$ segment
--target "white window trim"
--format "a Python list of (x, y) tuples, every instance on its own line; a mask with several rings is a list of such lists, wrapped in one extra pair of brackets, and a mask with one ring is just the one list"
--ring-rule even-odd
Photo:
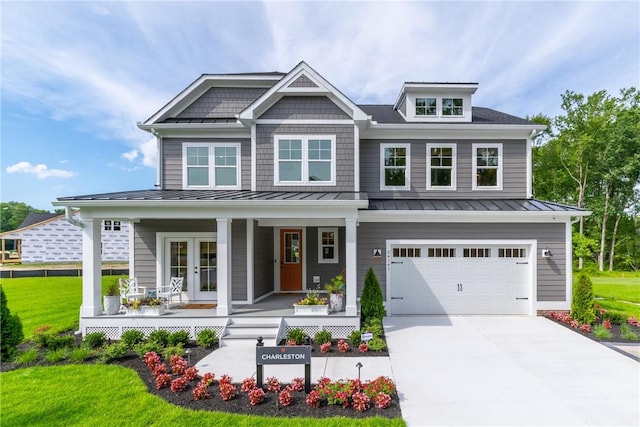
[[(441, 117), (445, 118), (450, 117), (458, 118), (460, 117), (464, 117), (465, 107), (465, 101), (464, 97), (447, 96), (443, 96), (445, 97), (440, 98), (440, 113)], [(460, 114), (455, 114), (445, 115), (444, 112), (444, 100), (446, 99), (451, 99), (452, 101), (456, 99), (460, 99), (462, 102), (462, 113)], [(453, 104), (451, 107), (452, 109), (456, 108)]]
[[(501, 191), (503, 188), (503, 143), (474, 143), (472, 146), (472, 191)], [(477, 148), (498, 148), (498, 153), (497, 186), (491, 187), (477, 185)]]
[[(337, 264), (339, 261), (338, 251), (339, 245), (339, 239), (338, 228), (318, 228), (318, 264)], [(322, 256), (322, 250), (323, 246), (322, 239), (322, 232), (333, 232), (335, 237), (333, 246), (334, 248), (334, 257), (331, 259), (324, 259)]]
[[(411, 186), (411, 177), (410, 168), (411, 162), (410, 143), (384, 143), (380, 145), (380, 190), (403, 191), (410, 190)], [(405, 148), (407, 155), (405, 170), (405, 186), (385, 186), (385, 176), (384, 153), (386, 148)]]
[[(274, 186), (336, 186), (336, 165), (337, 161), (336, 142), (336, 135), (274, 135)], [(278, 143), (280, 139), (300, 139), (302, 142), (302, 157), (301, 161), (302, 165), (301, 181), (280, 181), (279, 172), (279, 150)], [(331, 141), (331, 150), (332, 154), (331, 165), (331, 181), (308, 181), (309, 160), (308, 155), (308, 141), (314, 139), (322, 139)]]
[[(227, 143), (221, 142), (219, 143), (183, 143), (182, 148), (182, 173), (183, 189), (241, 189), (241, 143)], [(232, 147), (236, 148), (236, 181), (237, 185), (232, 186), (224, 185), (216, 185), (215, 178), (215, 148), (219, 148), (222, 147)], [(188, 185), (187, 149), (191, 147), (204, 147), (205, 145), (208, 149), (209, 162), (208, 166), (209, 185)]]
[[(416, 96), (414, 99), (414, 116), (417, 118), (435, 118), (439, 116), (439, 111), (440, 105), (439, 98), (434, 96)], [(435, 99), (436, 103), (435, 110), (434, 114), (418, 114), (417, 111), (417, 107), (418, 109), (417, 103), (418, 99)], [(424, 108), (426, 109), (429, 107), (425, 106)]]
[[(427, 150), (426, 173), (426, 189), (438, 191), (445, 190), (447, 191), (456, 190), (457, 186), (457, 144), (453, 143), (427, 143), (426, 152)], [(431, 148), (451, 148), (452, 150), (451, 182), (451, 186), (432, 186), (431, 181)]]

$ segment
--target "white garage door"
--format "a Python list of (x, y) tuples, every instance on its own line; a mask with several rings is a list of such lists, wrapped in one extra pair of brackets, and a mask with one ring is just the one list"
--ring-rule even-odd
[(528, 314), (530, 305), (532, 263), (531, 259), (531, 246), (519, 244), (485, 244), (481, 242), (470, 244), (441, 244), (435, 245), (405, 242), (390, 246), (389, 286), (391, 314)]

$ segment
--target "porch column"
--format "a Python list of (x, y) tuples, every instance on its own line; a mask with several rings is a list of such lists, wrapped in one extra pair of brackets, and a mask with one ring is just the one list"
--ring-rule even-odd
[(345, 222), (346, 224), (346, 293), (346, 299), (345, 314), (348, 316), (354, 316), (358, 315), (356, 302), (357, 298), (357, 222), (355, 218), (346, 218)]
[(94, 316), (102, 314), (101, 295), (102, 297), (101, 274), (101, 220), (96, 218), (88, 218), (82, 220), (83, 224), (82, 231), (83, 276), (82, 283), (82, 304), (80, 312), (81, 316)]
[(217, 310), (218, 316), (228, 316), (232, 311), (231, 296), (232, 292), (231, 267), (231, 219), (227, 218), (217, 218)]

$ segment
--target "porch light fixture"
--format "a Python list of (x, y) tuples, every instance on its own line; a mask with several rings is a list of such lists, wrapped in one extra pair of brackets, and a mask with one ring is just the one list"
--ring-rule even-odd
[(550, 249), (548, 248), (542, 250), (542, 257), (545, 258), (551, 258), (553, 255)]

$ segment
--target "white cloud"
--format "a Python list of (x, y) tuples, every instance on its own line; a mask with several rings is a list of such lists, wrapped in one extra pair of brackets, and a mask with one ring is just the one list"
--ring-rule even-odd
[(59, 169), (50, 169), (44, 164), (33, 165), (29, 162), (19, 162), (6, 168), (6, 172), (11, 174), (14, 173), (19, 173), (31, 175), (35, 175), (38, 179), (43, 180), (49, 178), (70, 178), (77, 175), (77, 173), (71, 171)]
[(122, 156), (124, 158), (130, 162), (134, 161), (138, 156), (139, 152), (137, 149), (133, 149), (133, 150), (123, 153)]

